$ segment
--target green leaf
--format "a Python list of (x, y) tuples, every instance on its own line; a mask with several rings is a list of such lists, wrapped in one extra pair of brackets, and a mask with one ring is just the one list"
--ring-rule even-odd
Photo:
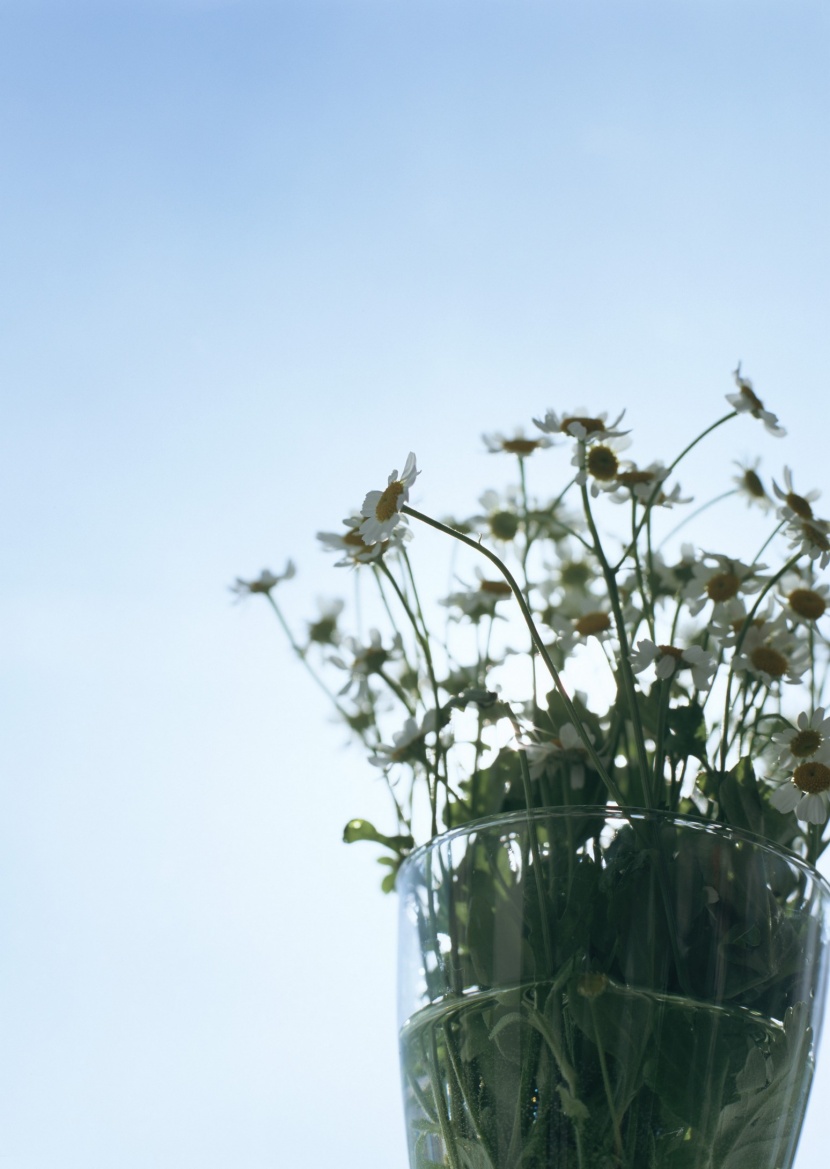
[(703, 710), (699, 703), (693, 702), (688, 705), (671, 707), (668, 712), (667, 720), (670, 732), (667, 744), (667, 753), (676, 760), (686, 759), (691, 756), (701, 760), (707, 760), (707, 730)]
[(344, 843), (352, 843), (358, 841), (369, 841), (380, 844), (398, 854), (405, 854), (414, 847), (414, 838), (410, 835), (400, 835), (390, 836), (380, 833), (369, 821), (361, 819), (353, 819), (346, 824), (343, 834)]
[[(787, 1154), (799, 1129), (812, 1069), (810, 1055), (811, 1031), (807, 1024), (807, 1007), (803, 1002), (786, 1011), (783, 1032), (772, 1035), (766, 1057), (758, 1048), (749, 1052), (744, 1067), (735, 1079), (740, 1098), (726, 1105), (720, 1114), (713, 1145), (713, 1164), (719, 1169), (756, 1169), (761, 1164), (789, 1163)], [(759, 1055), (764, 1064), (763, 1074), (759, 1064)]]

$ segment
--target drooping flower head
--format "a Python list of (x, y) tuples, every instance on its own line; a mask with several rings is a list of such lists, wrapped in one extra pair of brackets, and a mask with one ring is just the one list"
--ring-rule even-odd
[(738, 413), (747, 412), (762, 422), (769, 433), (776, 437), (782, 437), (786, 435), (786, 430), (780, 426), (776, 415), (765, 409), (763, 403), (754, 392), (751, 381), (740, 374), (740, 362), (733, 375), (739, 392), (726, 395), (727, 400)]
[(401, 520), (401, 509), (409, 499), (409, 491), (419, 473), (416, 466), (416, 455), (410, 451), (400, 477), (397, 470), (393, 470), (388, 479), (387, 487), (382, 491), (371, 491), (366, 495), (361, 510), (363, 521), (359, 527), (359, 533), (365, 543), (371, 545), (387, 539)]

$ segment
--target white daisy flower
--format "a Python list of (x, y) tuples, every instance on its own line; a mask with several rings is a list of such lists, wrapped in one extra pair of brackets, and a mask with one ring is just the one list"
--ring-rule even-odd
[(490, 453), (498, 453), (502, 452), (516, 455), (520, 458), (527, 457), (538, 449), (543, 449), (553, 445), (550, 438), (527, 438), (522, 429), (517, 429), (512, 437), (506, 436), (500, 432), (495, 432), (482, 435), (482, 439)]
[(770, 802), (779, 811), (783, 813), (794, 811), (797, 818), (806, 823), (823, 824), (827, 819), (830, 796), (830, 767), (819, 761), (811, 760), (799, 764), (794, 770), (791, 780), (780, 785), (771, 795)]
[(750, 595), (759, 591), (763, 583), (758, 574), (766, 569), (766, 565), (746, 565), (740, 561), (719, 554), (703, 553), (702, 559), (692, 566), (692, 576), (681, 592), (691, 616), (697, 615), (711, 599), (716, 608), (742, 595)]
[(371, 491), (366, 495), (361, 510), (362, 521), (358, 532), (366, 544), (375, 544), (387, 539), (401, 520), (401, 509), (409, 499), (409, 491), (419, 473), (416, 466), (416, 455), (410, 451), (401, 475), (395, 470), (389, 475), (387, 487), (382, 491)]
[(496, 606), (499, 601), (511, 599), (513, 595), (511, 588), (503, 578), (488, 579), (484, 577), (480, 570), (476, 569), (479, 585), (477, 589), (466, 587), (461, 591), (453, 593), (439, 602), (443, 605), (459, 611), (452, 616), (456, 621), (465, 616), (475, 623), (486, 617), (493, 618), (496, 614)]
[(782, 437), (786, 434), (786, 430), (778, 424), (777, 416), (764, 408), (763, 404), (754, 392), (751, 381), (740, 374), (740, 363), (733, 374), (738, 389), (737, 393), (725, 395), (727, 400), (737, 412), (748, 412), (754, 417), (762, 421), (768, 432), (776, 437)]
[(437, 712), (431, 709), (424, 716), (420, 724), (412, 717), (407, 718), (402, 729), (393, 735), (393, 741), (391, 745), (380, 743), (375, 748), (375, 755), (368, 761), (375, 766), (386, 769), (394, 763), (423, 762), (425, 758), (425, 737), (435, 731), (438, 724)]
[(669, 645), (659, 645), (648, 639), (642, 639), (637, 644), (630, 658), (633, 671), (638, 674), (654, 663), (656, 677), (660, 680), (668, 680), (681, 668), (690, 668), (692, 675), (693, 685), (698, 690), (706, 690), (710, 688), (717, 665), (715, 655), (699, 646), (691, 646), (685, 649)]
[(570, 463), (577, 468), (576, 482), (582, 485), (591, 480), (591, 494), (596, 497), (602, 491), (614, 491), (617, 486), (617, 477), (623, 468), (617, 454), (630, 445), (631, 440), (626, 435), (607, 439), (601, 442), (579, 442)]
[[(574, 724), (569, 721), (560, 727), (557, 736), (538, 743), (534, 742), (521, 745), (528, 759), (531, 780), (538, 778), (543, 774), (563, 765), (568, 768), (569, 780), (571, 789), (576, 791), (584, 788), (587, 750)], [(589, 741), (594, 743), (594, 737), (590, 731), (586, 731)]]
[(262, 571), (259, 578), (249, 581), (237, 577), (234, 585), (230, 586), (230, 591), (235, 594), (239, 601), (251, 595), (258, 594), (270, 594), (273, 588), (282, 581), (292, 578), (296, 573), (296, 567), (293, 561), (289, 559), (282, 574), (275, 575), (267, 569)]
[(611, 423), (607, 423), (608, 413), (604, 412), (595, 417), (589, 415), (583, 407), (577, 407), (573, 413), (560, 415), (552, 410), (548, 410), (543, 420), (533, 419), (534, 425), (546, 434), (566, 434), (583, 442), (604, 442), (614, 438), (618, 438), (630, 432), (617, 429), (626, 411), (624, 411)]
[(343, 522), (346, 526), (345, 533), (317, 532), (317, 538), (327, 550), (343, 553), (342, 558), (335, 562), (335, 567), (353, 567), (379, 559), (389, 549), (400, 545), (407, 539), (411, 538), (411, 531), (402, 525), (395, 529), (386, 540), (372, 544), (365, 542), (359, 531), (360, 525), (365, 521), (361, 515), (347, 517)]
[(794, 490), (792, 473), (789, 467), (784, 467), (783, 471), (786, 490), (782, 490), (773, 479), (773, 488), (776, 496), (783, 501), (784, 506), (780, 508), (778, 513), (780, 517), (788, 521), (805, 521), (810, 522), (814, 520), (814, 516), (811, 503), (820, 497), (820, 492), (814, 489), (804, 495), (797, 494)]
[(745, 499), (748, 505), (760, 506), (765, 511), (772, 507), (772, 501), (769, 496), (758, 473), (761, 458), (756, 458), (752, 463), (745, 461), (734, 461), (734, 465), (738, 467), (740, 474), (732, 478), (739, 492)]
[(792, 524), (789, 529), (789, 533), (792, 537), (790, 547), (800, 549), (800, 553), (807, 556), (814, 561), (818, 560), (821, 568), (825, 569), (830, 562), (830, 522), (818, 518), (811, 521), (801, 521)]
[(795, 767), (806, 761), (817, 761), (823, 763), (830, 763), (830, 717), (825, 718), (824, 708), (818, 707), (809, 718), (805, 711), (797, 716), (797, 724), (771, 736), (771, 742), (781, 749), (779, 761), (783, 767)]
[(733, 669), (737, 672), (744, 672), (770, 686), (783, 681), (796, 685), (809, 664), (809, 651), (807, 645), (795, 637), (785, 624), (781, 616), (771, 620), (755, 620), (744, 636), (740, 653), (733, 659)]
[(791, 574), (784, 577), (779, 583), (776, 599), (782, 607), (785, 614), (793, 624), (815, 624), (826, 612), (830, 595), (830, 585), (816, 583), (811, 580), (805, 580), (799, 575)]

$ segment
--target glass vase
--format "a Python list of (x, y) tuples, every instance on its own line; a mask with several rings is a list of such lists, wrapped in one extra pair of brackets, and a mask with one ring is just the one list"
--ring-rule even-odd
[(400, 1048), (410, 1169), (791, 1169), (814, 1068), (826, 987), (829, 886), (816, 870), (794, 855), (757, 837), (705, 821), (658, 812), (578, 807), (513, 813), (461, 826), (413, 853), (400, 870)]

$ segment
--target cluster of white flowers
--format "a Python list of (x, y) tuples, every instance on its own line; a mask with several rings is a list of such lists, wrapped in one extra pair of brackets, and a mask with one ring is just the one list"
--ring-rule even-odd
[[(717, 780), (743, 756), (756, 762), (768, 806), (777, 814), (794, 812), (799, 824), (823, 824), (830, 808), (830, 720), (820, 702), (829, 640), (822, 624), (830, 602), (830, 586), (816, 575), (830, 563), (830, 523), (814, 514), (818, 490), (796, 491), (794, 470), (786, 466), (767, 492), (756, 461), (739, 462), (731, 493), (773, 517), (778, 526), (754, 561), (684, 543), (673, 561), (651, 541), (652, 525), (666, 509), (690, 502), (672, 479), (679, 459), (638, 464), (626, 456), (632, 441), (622, 417), (580, 408), (552, 410), (532, 420), (537, 431), (484, 434), (486, 450), (518, 460), (520, 485), (480, 495), (478, 513), (461, 520), (436, 521), (410, 507), (410, 493), (420, 472), (414, 453), (344, 521), (343, 532), (318, 532), (323, 547), (338, 554), (337, 564), (374, 573), (390, 618), (395, 607), (404, 620), (385, 635), (375, 628), (361, 638), (340, 633), (342, 602), (326, 603), (309, 627), (307, 646), (341, 674), (334, 701), (389, 782), (401, 831), (411, 831), (417, 775), (426, 778), (434, 829), (492, 808), (493, 793), (480, 803), (481, 769), (492, 767), (497, 793), (515, 793), (519, 764), (535, 800), (568, 799), (569, 793), (671, 806), (718, 818)], [(455, 578), (457, 583), (439, 602), (449, 615), (443, 640), (432, 635), (416, 591), (409, 555), (410, 519), (425, 522), (489, 558), (490, 566)], [(562, 444), (569, 448), (569, 484), (551, 500), (532, 498), (526, 486), (526, 460), (555, 458)], [(733, 411), (698, 436), (739, 415), (754, 417), (776, 438), (785, 434), (775, 414), (767, 410), (738, 366), (735, 392), (725, 395)], [(572, 701), (566, 679), (589, 655), (595, 675), (604, 657), (617, 700), (604, 707), (593, 691)], [(529, 692), (509, 703), (498, 695), (505, 670), (527, 651), (513, 616), (520, 611), (533, 639)], [(628, 504), (632, 527), (612, 556), (601, 540), (591, 510), (607, 501)], [(268, 594), (295, 573), (291, 561), (283, 573), (235, 583), (236, 595)], [(468, 729), (466, 767), (450, 768), (451, 720)], [(465, 661), (450, 644), (459, 625), (469, 628), (474, 658)], [(791, 692), (810, 694), (810, 707), (789, 717)], [(782, 568), (770, 568), (771, 540), (783, 545)], [(500, 718), (508, 729), (500, 739), (489, 732)], [(404, 798), (399, 775), (408, 771), (413, 779)], [(565, 498), (572, 489), (581, 507), (566, 508)]]

